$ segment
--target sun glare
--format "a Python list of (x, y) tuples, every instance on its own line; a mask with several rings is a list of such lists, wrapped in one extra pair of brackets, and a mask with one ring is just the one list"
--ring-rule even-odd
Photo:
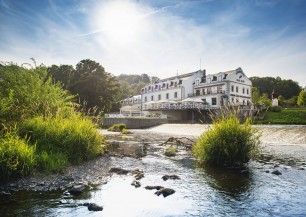
[(99, 12), (99, 24), (100, 28), (106, 37), (107, 36), (109, 40), (114, 40), (118, 43), (123, 43), (130, 42), (137, 39), (144, 27), (144, 17), (140, 10), (138, 9), (136, 5), (129, 2), (112, 2), (103, 7)]

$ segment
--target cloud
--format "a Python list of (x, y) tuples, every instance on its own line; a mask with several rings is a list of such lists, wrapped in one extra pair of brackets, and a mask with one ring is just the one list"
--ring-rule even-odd
[(16, 34), (17, 29), (10, 31), (9, 23), (0, 28), (6, 34), (1, 36), (0, 53), (2, 60), (8, 61), (27, 62), (32, 56), (38, 63), (53, 64), (70, 64), (74, 65), (82, 59), (89, 58), (101, 63), (108, 71), (114, 74), (129, 73), (138, 74), (145, 73), (163, 78), (174, 75), (198, 70), (200, 66), (207, 69), (208, 73), (214, 73), (242, 67), (248, 76), (270, 76), (297, 79), (301, 85), (306, 85), (302, 65), (305, 55), (306, 33), (295, 34), (288, 36), (291, 27), (284, 26), (282, 31), (270, 33), (259, 38), (254, 38), (253, 34), (259, 27), (247, 25), (240, 21), (249, 13), (242, 5), (213, 13), (210, 18), (210, 22), (199, 22), (181, 14), (175, 14), (176, 10), (188, 8), (199, 1), (188, 3), (177, 0), (175, 4), (158, 7), (141, 1), (105, 1), (97, 3), (96, 1), (85, 1), (67, 8), (50, 0), (50, 8), (42, 13), (24, 14), (25, 18), (31, 16), (36, 18), (35, 25), (30, 27), (32, 36)]

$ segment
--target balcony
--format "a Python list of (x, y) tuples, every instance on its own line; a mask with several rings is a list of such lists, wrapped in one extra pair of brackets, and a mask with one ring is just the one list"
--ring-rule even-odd
[(215, 91), (217, 90), (213, 91), (210, 91), (204, 94), (202, 92), (198, 93), (194, 93), (188, 94), (188, 97), (201, 96), (203, 96), (215, 94), (225, 94), (225, 91), (219, 90)]
[(150, 103), (144, 104), (144, 110), (207, 110), (209, 109), (209, 105), (206, 105), (202, 103), (191, 103), (193, 102), (188, 103), (184, 102), (170, 103), (164, 103), (152, 102), (154, 103)]

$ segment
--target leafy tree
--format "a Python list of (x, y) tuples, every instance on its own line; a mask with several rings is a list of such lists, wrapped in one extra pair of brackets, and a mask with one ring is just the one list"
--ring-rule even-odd
[(280, 106), (283, 106), (284, 100), (283, 96), (281, 95), (279, 95), (278, 98), (278, 102)]
[(73, 67), (74, 66), (68, 65), (62, 65), (58, 66), (56, 65), (52, 65), (52, 66), (47, 68), (48, 77), (49, 76), (51, 76), (52, 77), (54, 81), (62, 83), (64, 88), (67, 89), (69, 86), (71, 82), (71, 79), (75, 71)]
[(260, 96), (259, 91), (257, 87), (252, 87), (252, 102), (255, 104), (259, 104), (259, 100)]
[(71, 79), (71, 83), (68, 88), (71, 92), (78, 95), (82, 104), (86, 106), (84, 107), (87, 109), (97, 106), (99, 111), (108, 112), (110, 111), (113, 105), (117, 100), (118, 86), (114, 76), (109, 73), (98, 63), (89, 59), (87, 59), (79, 62), (76, 66), (76, 68)]
[(266, 93), (270, 97), (273, 90), (275, 90), (278, 94), (283, 96), (286, 100), (294, 96), (298, 95), (301, 89), (297, 82), (294, 81), (290, 79), (288, 80), (282, 79), (279, 77), (274, 78), (272, 77), (249, 77), (252, 82), (253, 87), (257, 87), (259, 90), (260, 94)]
[(296, 96), (291, 97), (290, 99), (286, 100), (284, 100), (284, 106), (292, 107), (297, 105), (297, 98), (299, 97)]
[(306, 92), (303, 90), (302, 90), (299, 95), (297, 101), (297, 105), (302, 106), (304, 107), (306, 104)]
[(272, 106), (271, 105), (272, 103), (270, 99), (269, 99), (267, 94), (265, 93), (264, 93), (260, 96), (259, 100), (259, 104), (264, 105)]

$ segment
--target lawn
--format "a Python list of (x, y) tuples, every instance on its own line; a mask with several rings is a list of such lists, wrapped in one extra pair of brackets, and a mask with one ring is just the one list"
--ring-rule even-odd
[(256, 124), (289, 124), (306, 125), (306, 109), (304, 108), (300, 108), (302, 109), (283, 109), (279, 112), (275, 112), (269, 111), (263, 113), (264, 117), (264, 119), (262, 120), (257, 120), (253, 122)]

